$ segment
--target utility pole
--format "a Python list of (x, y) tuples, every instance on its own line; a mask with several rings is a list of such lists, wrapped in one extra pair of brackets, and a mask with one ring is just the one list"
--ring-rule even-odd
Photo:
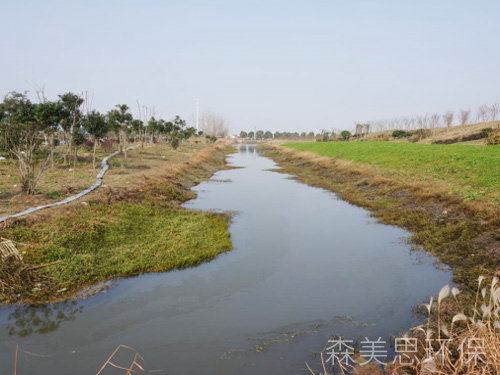
[(197, 132), (199, 132), (199, 101), (197, 98), (195, 101), (195, 124)]

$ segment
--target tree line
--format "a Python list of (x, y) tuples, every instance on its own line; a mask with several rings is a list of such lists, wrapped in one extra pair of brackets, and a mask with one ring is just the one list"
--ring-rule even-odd
[[(42, 173), (49, 168), (53, 168), (56, 161), (75, 166), (79, 147), (83, 145), (92, 146), (92, 160), (95, 169), (97, 147), (109, 148), (114, 143), (118, 143), (119, 151), (126, 157), (126, 142), (138, 142), (142, 143), (162, 141), (168, 142), (175, 150), (182, 141), (194, 136), (201, 136), (203, 132), (197, 132), (195, 128), (186, 126), (186, 121), (177, 116), (169, 121), (151, 116), (141, 116), (144, 118), (134, 118), (127, 104), (119, 104), (105, 114), (90, 108), (83, 95), (78, 95), (70, 92), (59, 95), (57, 100), (47, 100), (44, 95), (40, 96), (38, 104), (28, 99), (27, 92), (11, 92), (5, 96), (0, 105), (0, 154), (8, 158), (16, 159), (23, 191), (29, 194), (33, 194)], [(213, 142), (215, 136), (207, 136)]]
[(300, 132), (280, 132), (278, 131), (273, 133), (269, 131), (257, 130), (256, 132), (252, 131), (247, 132), (242, 130), (240, 133), (240, 138), (251, 139), (257, 139), (261, 140), (266, 139), (298, 138), (299, 137), (303, 138), (308, 137), (313, 138), (320, 135), (313, 132), (307, 132), (309, 133), (304, 132), (298, 133)]
[(400, 129), (410, 130), (415, 129), (433, 129), (439, 127), (445, 127), (449, 128), (454, 125), (467, 125), (476, 122), (491, 122), (500, 120), (500, 103), (496, 103), (489, 105), (482, 105), (474, 111), (467, 109), (461, 110), (457, 112), (452, 111), (448, 111), (444, 113), (429, 113), (419, 116), (404, 116), (390, 119), (373, 121), (368, 122), (371, 131), (378, 131)]

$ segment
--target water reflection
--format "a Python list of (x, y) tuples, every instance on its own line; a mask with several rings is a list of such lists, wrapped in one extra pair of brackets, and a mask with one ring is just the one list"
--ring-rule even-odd
[(23, 305), (15, 308), (8, 316), (7, 331), (9, 335), (13, 336), (26, 337), (34, 333), (43, 334), (56, 330), (64, 322), (73, 321), (77, 314), (81, 313), (84, 308), (75, 301), (66, 301), (59, 303), (29, 305)]

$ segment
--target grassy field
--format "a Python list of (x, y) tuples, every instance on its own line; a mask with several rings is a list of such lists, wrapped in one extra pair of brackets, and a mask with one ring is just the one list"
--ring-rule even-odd
[(378, 167), (387, 174), (395, 174), (408, 179), (423, 181), (427, 180), (444, 181), (448, 183), (453, 192), (457, 192), (466, 199), (474, 199), (482, 197), (495, 202), (500, 201), (500, 146), (444, 145), (380, 142), (310, 142), (308, 143), (286, 143), (284, 146), (303, 151), (310, 151), (325, 156), (343, 159)]
[[(25, 261), (21, 263), (13, 260), (0, 262), (0, 302), (11, 303), (20, 301), (37, 302), (65, 299), (84, 288), (105, 280), (136, 275), (147, 272), (156, 272), (189, 267), (211, 259), (232, 248), (228, 226), (230, 220), (227, 215), (183, 209), (180, 204), (196, 195), (189, 189), (195, 184), (209, 177), (217, 170), (223, 168), (226, 151), (225, 146), (186, 146), (176, 151), (165, 145), (156, 145), (131, 156), (121, 164), (119, 159), (113, 173), (106, 177), (107, 185), (74, 204), (50, 209), (12, 221), (0, 229), (0, 236), (17, 242)], [(131, 173), (127, 168), (135, 170), (138, 165), (149, 166), (140, 168), (141, 174)]]

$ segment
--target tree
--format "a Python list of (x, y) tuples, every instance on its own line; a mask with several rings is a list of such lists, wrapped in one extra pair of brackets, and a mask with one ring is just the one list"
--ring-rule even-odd
[(50, 148), (50, 163), (52, 169), (54, 165), (54, 158), (55, 142), (54, 135), (57, 131), (60, 124), (64, 117), (63, 107), (61, 101), (53, 102), (48, 101), (44, 101), (34, 106), (35, 110), (34, 115), (36, 120), (39, 124), (47, 138), (48, 143)]
[(243, 138), (247, 138), (248, 136), (248, 135), (246, 131), (241, 131), (240, 133), (240, 137)]
[(248, 134), (248, 138), (253, 139), (254, 139), (255, 135), (256, 134), (252, 131), (251, 130)]
[(342, 140), (347, 141), (352, 137), (350, 136), (352, 136), (350, 132), (346, 130), (345, 130), (340, 133)]
[(259, 139), (263, 139), (264, 137), (264, 131), (262, 130), (258, 130), (256, 133), (256, 138)]
[(46, 169), (50, 158), (50, 154), (46, 157), (40, 148), (43, 141), (43, 133), (45, 125), (36, 119), (35, 112), (36, 106), (27, 98), (25, 93), (12, 92), (5, 97), (3, 103), (0, 104), (0, 148), (18, 160), (18, 167), (23, 191), (30, 195), (34, 193), (37, 184), (42, 174)]
[(468, 110), (461, 110), (460, 113), (460, 122), (462, 126), (467, 124), (469, 120), (470, 113), (471, 113), (470, 109)]
[(119, 151), (124, 154), (125, 158), (127, 158), (127, 153), (125, 145), (127, 133), (130, 129), (130, 126), (133, 119), (132, 115), (128, 112), (129, 108), (125, 103), (121, 105), (116, 105), (116, 109), (110, 110), (107, 115), (110, 128), (114, 131), (118, 139), (119, 143)]
[(223, 117), (218, 114), (214, 112), (206, 112), (201, 116), (200, 121), (201, 129), (203, 130), (204, 134), (211, 135), (218, 137), (226, 137), (229, 132), (228, 126), (226, 121)]
[(266, 139), (271, 139), (273, 138), (273, 134), (269, 131), (266, 131), (263, 136)]
[(443, 119), (445, 124), (447, 128), (450, 128), (452, 124), (454, 118), (454, 114), (452, 111), (448, 111), (443, 115)]
[(108, 123), (106, 117), (102, 114), (94, 110), (87, 114), (83, 119), (83, 127), (87, 133), (89, 133), (93, 138), (94, 145), (93, 148), (93, 166), (95, 169), (96, 149), (98, 141), (104, 138), (109, 129)]
[[(76, 129), (80, 127), (80, 124), (82, 116), (81, 107), (84, 101), (81, 97), (75, 94), (69, 92), (59, 96), (62, 108), (62, 116), (60, 124), (63, 129), (65, 133), (66, 138), (66, 142), (68, 145), (67, 155), (71, 155), (73, 142), (72, 137), (75, 133)], [(66, 160), (66, 154), (65, 157)]]
[(85, 137), (84, 130), (79, 127), (77, 129), (76, 127), (71, 137), (74, 150), (73, 167), (73, 172), (74, 174), (76, 170), (76, 166), (77, 156), (79, 146), (83, 145), (85, 141)]

